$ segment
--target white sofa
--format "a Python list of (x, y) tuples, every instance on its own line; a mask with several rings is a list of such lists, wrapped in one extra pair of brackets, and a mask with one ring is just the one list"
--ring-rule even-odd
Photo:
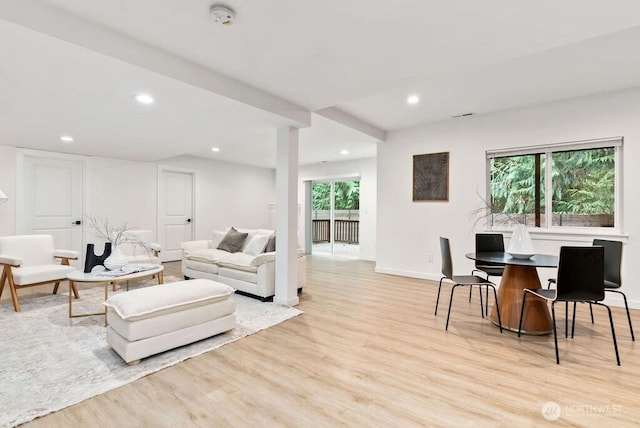
[[(214, 280), (228, 285), (236, 289), (238, 293), (257, 297), (263, 300), (270, 300), (275, 295), (275, 252), (253, 253), (250, 245), (252, 238), (257, 235), (264, 236), (273, 235), (274, 231), (261, 229), (237, 229), (241, 233), (249, 233), (240, 251), (233, 253), (217, 249), (227, 231), (214, 231), (211, 240), (202, 240), (185, 242), (181, 244), (183, 250), (182, 263), (182, 272), (186, 279), (194, 278)], [(297, 261), (298, 275), (298, 292), (306, 285), (306, 258), (299, 248)]]

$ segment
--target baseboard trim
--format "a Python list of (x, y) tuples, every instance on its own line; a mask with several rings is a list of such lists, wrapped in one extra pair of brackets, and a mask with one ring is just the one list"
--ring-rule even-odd
[(414, 278), (431, 280), (438, 282), (442, 276), (441, 274), (434, 274), (422, 272), (410, 271), (388, 268), (376, 266), (375, 271), (376, 273), (387, 274), (397, 276), (401, 276)]

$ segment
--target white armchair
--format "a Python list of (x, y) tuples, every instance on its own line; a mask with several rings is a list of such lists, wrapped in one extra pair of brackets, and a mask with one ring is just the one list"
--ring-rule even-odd
[[(76, 260), (80, 254), (76, 251), (68, 250), (55, 250), (52, 235), (21, 235), (0, 237), (0, 265), (2, 272), (0, 279), (0, 298), (5, 285), (8, 282), (14, 308), (17, 313), (20, 309), (17, 293), (17, 288), (40, 285), (48, 283), (54, 283), (53, 295), (57, 293), (60, 281), (66, 280), (66, 274), (76, 269), (69, 265), (69, 260)], [(75, 284), (72, 289), (75, 297), (79, 297)]]

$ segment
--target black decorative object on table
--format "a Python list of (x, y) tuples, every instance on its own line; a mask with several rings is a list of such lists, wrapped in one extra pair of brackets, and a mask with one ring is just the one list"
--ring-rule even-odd
[(86, 253), (85, 262), (84, 273), (90, 273), (94, 267), (100, 265), (104, 266), (104, 260), (110, 256), (111, 252), (111, 248), (112, 244), (109, 242), (104, 243), (104, 249), (103, 253), (99, 256), (95, 254), (94, 249), (94, 244), (87, 244), (87, 249)]

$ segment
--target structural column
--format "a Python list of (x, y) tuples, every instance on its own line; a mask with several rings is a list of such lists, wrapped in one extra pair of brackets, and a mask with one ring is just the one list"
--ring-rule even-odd
[(298, 161), (298, 128), (292, 127), (286, 127), (277, 129), (277, 153), (276, 186), (276, 252), (275, 293), (274, 302), (291, 306), (297, 305), (299, 301), (297, 293), (298, 284), (297, 265), (297, 233)]

